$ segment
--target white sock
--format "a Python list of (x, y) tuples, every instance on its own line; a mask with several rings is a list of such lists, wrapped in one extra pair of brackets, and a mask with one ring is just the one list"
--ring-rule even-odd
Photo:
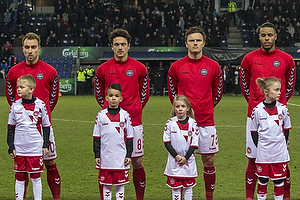
[(112, 185), (103, 185), (103, 192), (104, 200), (111, 200), (112, 196)]
[(178, 188), (174, 189), (173, 187), (172, 192), (172, 200), (181, 200), (181, 188)]
[(25, 181), (23, 181), (15, 180), (15, 192), (16, 200), (23, 200), (24, 191), (25, 189)]
[(277, 196), (274, 195), (274, 200), (283, 200), (283, 195)]
[(124, 185), (117, 185), (119, 186), (115, 186), (115, 188), (116, 200), (124, 200), (124, 187), (125, 189)]
[(267, 196), (267, 194), (257, 194), (257, 200), (266, 200)]
[(193, 192), (192, 187), (187, 187), (189, 188), (184, 188), (184, 199), (187, 200), (193, 200)]
[(32, 186), (33, 188), (34, 200), (41, 200), (42, 198), (42, 188), (41, 177), (37, 178), (31, 178)]

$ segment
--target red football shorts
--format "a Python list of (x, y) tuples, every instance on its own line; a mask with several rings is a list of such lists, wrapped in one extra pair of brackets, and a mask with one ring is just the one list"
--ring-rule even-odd
[(170, 187), (171, 188), (179, 188), (183, 187), (186, 188), (190, 187), (194, 187), (196, 184), (195, 178), (188, 178), (184, 179), (168, 177), (167, 180), (166, 185)]
[(109, 185), (121, 185), (125, 184), (129, 182), (128, 174), (128, 170), (116, 171), (105, 170), (101, 169), (99, 172), (99, 182), (100, 184)]
[(269, 178), (272, 180), (276, 180), (283, 179), (286, 177), (287, 163), (281, 163), (277, 164), (256, 164), (256, 174), (258, 177)]
[(14, 171), (16, 172), (20, 172), (35, 173), (42, 172), (43, 170), (43, 156), (16, 156), (14, 159)]

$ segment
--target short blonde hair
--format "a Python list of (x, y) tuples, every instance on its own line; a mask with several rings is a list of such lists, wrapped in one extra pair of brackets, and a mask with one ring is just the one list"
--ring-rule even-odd
[(25, 75), (24, 75), (18, 78), (17, 81), (17, 82), (22, 81), (26, 81), (28, 82), (27, 86), (30, 87), (31, 87), (35, 88), (36, 86), (36, 82), (33, 76), (29, 74)]
[(40, 46), (40, 37), (36, 34), (32, 32), (27, 33), (23, 38), (22, 41), (22, 47), (24, 44), (25, 39), (32, 40), (37, 40), (39, 48)]

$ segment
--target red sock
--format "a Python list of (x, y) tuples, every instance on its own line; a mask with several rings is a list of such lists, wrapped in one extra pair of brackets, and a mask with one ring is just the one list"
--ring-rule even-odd
[(261, 183), (259, 183), (257, 187), (257, 194), (263, 195), (267, 194), (267, 188), (268, 182), (263, 184)]
[(61, 187), (60, 181), (60, 177), (56, 164), (52, 165), (46, 165), (47, 173), (47, 181), (49, 186), (52, 193), (53, 199), (55, 200), (59, 200), (60, 198), (60, 190), (61, 192), (60, 185)]
[(203, 173), (205, 185), (206, 195), (206, 200), (212, 200), (213, 198), (213, 194), (215, 186), (215, 181), (216, 177), (215, 172), (215, 168), (213, 167), (204, 167), (204, 169)]
[(100, 196), (100, 200), (104, 200), (103, 193), (103, 186), (104, 185), (100, 184), (100, 172), (99, 170), (98, 179), (99, 188)]
[(246, 171), (245, 179), (246, 193), (246, 199), (252, 199), (254, 198), (255, 188), (257, 180), (257, 176), (255, 174), (256, 167), (255, 162), (255, 158), (248, 158), (248, 165)]
[(290, 180), (290, 171), (288, 165), (287, 166), (286, 179), (284, 181), (284, 200), (290, 200), (290, 185), (291, 187)]
[(145, 172), (143, 166), (142, 168), (134, 169), (133, 170), (133, 182), (135, 187), (136, 195), (136, 200), (143, 200), (144, 198), (144, 194), (146, 183), (146, 177)]
[(274, 195), (276, 196), (280, 196), (284, 195), (284, 182), (280, 183), (282, 184), (274, 184)]

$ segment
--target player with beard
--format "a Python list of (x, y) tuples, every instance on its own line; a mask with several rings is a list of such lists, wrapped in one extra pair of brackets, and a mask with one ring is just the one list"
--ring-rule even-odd
[[(142, 157), (144, 153), (143, 146), (143, 139), (142, 110), (148, 101), (150, 93), (149, 84), (149, 76), (146, 68), (142, 63), (128, 56), (128, 51), (130, 48), (130, 43), (131, 37), (127, 31), (122, 29), (114, 29), (109, 36), (109, 40), (114, 54), (113, 58), (100, 65), (96, 71), (95, 78), (95, 96), (98, 103), (104, 109), (108, 107), (108, 103), (105, 99), (107, 88), (112, 83), (121, 83), (123, 100), (119, 106), (129, 113), (132, 120), (133, 132), (134, 137), (133, 140), (133, 150), (131, 159), (131, 163), (133, 167), (133, 181), (136, 193), (136, 199), (140, 200), (144, 199), (144, 195), (146, 180), (145, 170), (143, 166)], [(100, 194), (102, 194), (102, 188), (100, 184)]]
[[(282, 84), (281, 91), (281, 95), (278, 101), (285, 105), (293, 93), (295, 83), (296, 73), (295, 63), (292, 56), (278, 49), (275, 44), (277, 37), (275, 26), (271, 22), (267, 22), (263, 24), (262, 23), (259, 34), (259, 38), (261, 45), (260, 49), (254, 51), (247, 54), (242, 61), (240, 73), (241, 89), (244, 96), (248, 104), (248, 109), (246, 129), (246, 155), (248, 159), (248, 165), (246, 171), (245, 185), (246, 189), (246, 200), (252, 200), (254, 195), (257, 178), (255, 174), (256, 166), (255, 167), (256, 151), (256, 147), (252, 139), (250, 129), (251, 114), (254, 107), (258, 105), (265, 97), (261, 91), (257, 86), (256, 79), (260, 77), (274, 77), (280, 80)], [(287, 173), (284, 183), (284, 200), (290, 200), (290, 173), (288, 168)]]
[[(5, 87), (6, 97), (9, 104), (10, 105), (20, 98), (17, 94), (17, 82), (18, 78), (24, 75), (28, 74), (32, 75), (35, 79), (36, 83), (36, 87), (33, 94), (34, 96), (39, 98), (46, 104), (47, 110), (51, 121), (51, 112), (55, 107), (58, 99), (59, 91), (59, 80), (57, 72), (53, 67), (44, 62), (39, 59), (39, 55), (41, 47), (40, 44), (40, 37), (34, 33), (30, 32), (25, 35), (22, 41), (22, 49), (25, 57), (24, 61), (12, 67), (9, 71), (6, 78), (6, 83)], [(54, 200), (60, 199), (60, 192), (61, 188), (60, 179), (60, 175), (56, 165), (56, 161), (55, 160), (57, 156), (56, 152), (53, 129), (51, 124), (50, 131), (50, 141), (51, 143), (48, 154), (44, 156), (44, 161), (47, 171), (47, 180)], [(25, 188), (28, 184), (28, 175), (26, 177)], [(26, 197), (26, 187), (25, 192), (24, 197)]]

